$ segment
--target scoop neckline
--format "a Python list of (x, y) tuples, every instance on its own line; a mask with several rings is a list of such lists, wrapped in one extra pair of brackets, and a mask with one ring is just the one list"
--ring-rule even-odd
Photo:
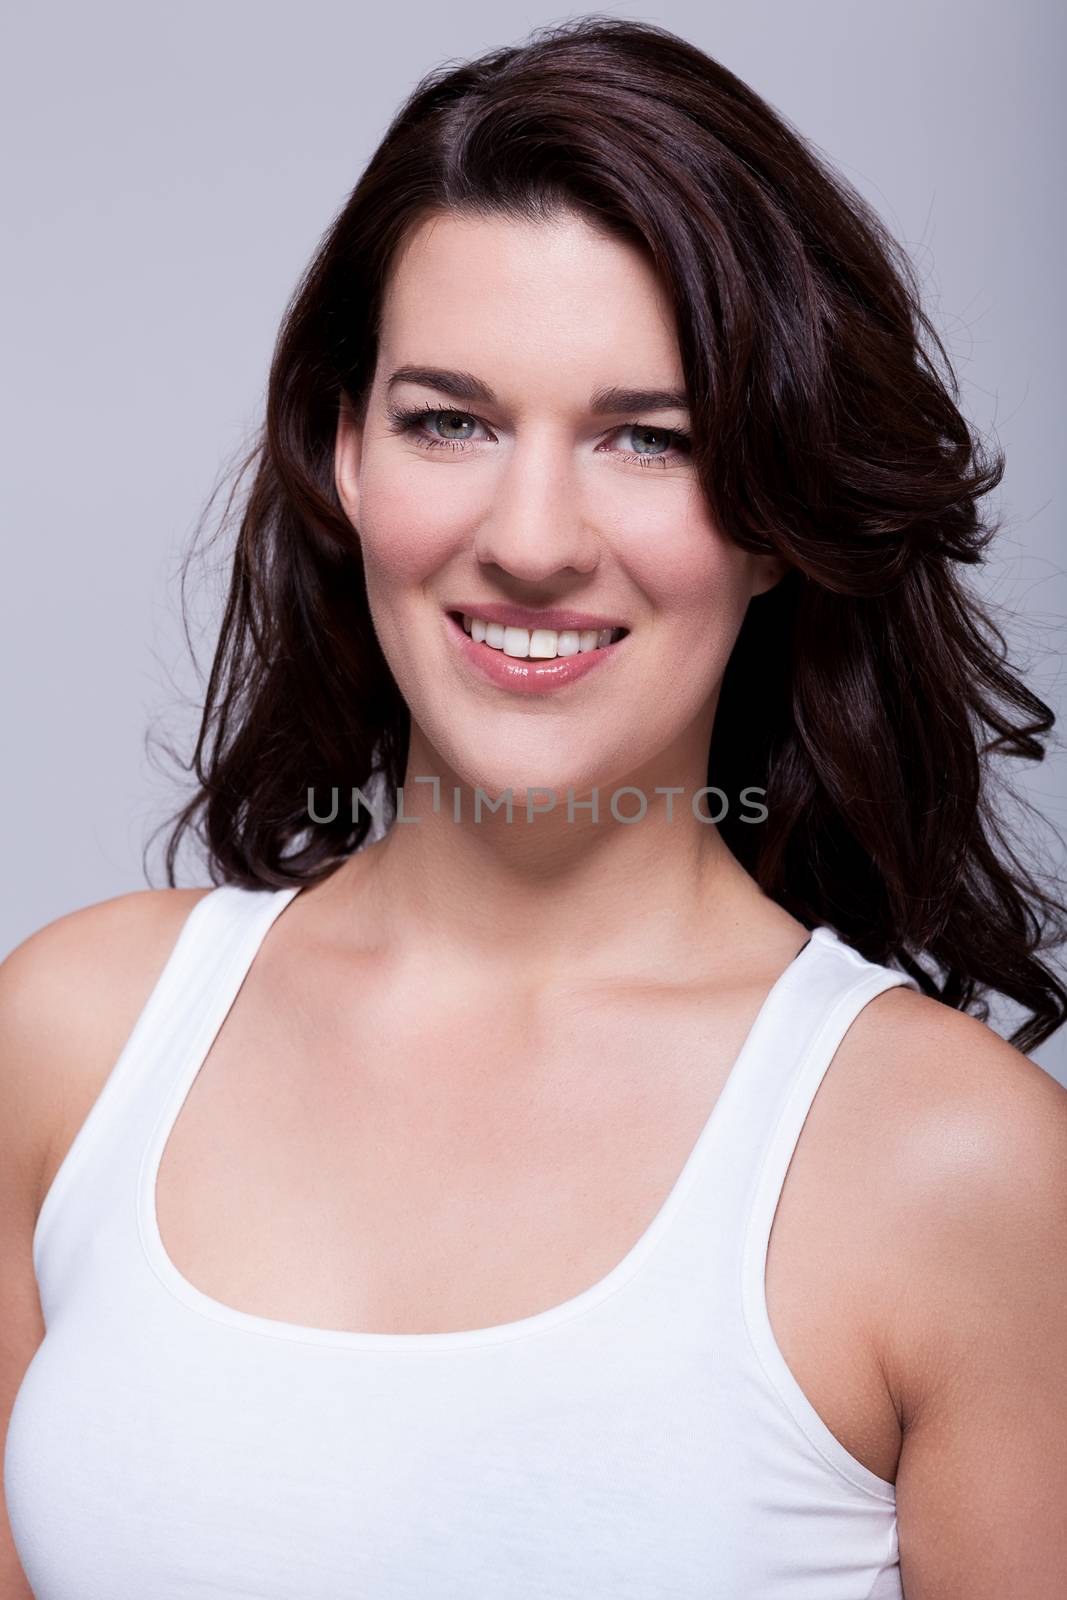
[[(218, 993), (230, 997), (222, 1011), (215, 1007), (194, 1042), (157, 1119), (138, 1170), (136, 1202), (137, 1222), (142, 1251), (155, 1276), (177, 1301), (211, 1321), (247, 1334), (342, 1350), (423, 1353), (480, 1348), (538, 1336), (575, 1321), (599, 1307), (636, 1275), (662, 1239), (691, 1189), (720, 1124), (734, 1099), (769, 1016), (781, 1006), (786, 991), (793, 987), (819, 947), (842, 944), (836, 932), (826, 924), (817, 926), (780, 974), (763, 999), (711, 1109), (675, 1181), (652, 1221), (617, 1264), (592, 1285), (563, 1301), (521, 1318), (484, 1327), (437, 1332), (383, 1332), (320, 1328), (242, 1311), (201, 1291), (179, 1271), (163, 1245), (156, 1205), (156, 1186), (164, 1151), (192, 1086), (274, 919), (301, 888), (274, 890), (266, 918), (253, 921), (250, 960), (247, 940), (240, 940), (218, 983)], [(233, 977), (240, 981), (230, 994)]]

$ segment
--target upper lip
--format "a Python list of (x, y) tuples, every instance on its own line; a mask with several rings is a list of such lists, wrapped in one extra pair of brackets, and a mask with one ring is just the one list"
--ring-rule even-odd
[(566, 630), (584, 631), (623, 628), (628, 626), (617, 618), (597, 615), (570, 609), (521, 607), (517, 605), (486, 602), (459, 602), (444, 609), (503, 625), (531, 629), (542, 628), (558, 632)]

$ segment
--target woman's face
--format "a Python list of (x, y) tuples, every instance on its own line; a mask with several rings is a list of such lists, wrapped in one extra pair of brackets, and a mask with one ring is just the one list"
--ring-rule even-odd
[[(684, 378), (668, 299), (644, 253), (570, 214), (547, 223), (446, 215), (421, 223), (396, 262), (384, 300), (376, 369), (362, 425), (343, 407), (337, 436), (336, 481), (342, 504), (358, 532), (375, 632), (413, 718), (409, 780), (430, 773), (496, 793), (544, 787), (564, 796), (631, 782), (703, 781), (718, 685), (751, 597), (777, 581), (782, 564), (735, 548), (711, 522), (685, 442)], [(574, 612), (629, 630), (591, 669), (574, 675), (574, 659), (513, 656), (467, 637), (449, 613), (495, 616), (498, 608)], [(602, 397), (608, 389), (668, 391), (651, 402)], [(508, 631), (504, 645), (522, 650), (524, 636)], [(477, 395), (454, 374), (478, 381)], [(542, 635), (534, 649), (554, 646)]]

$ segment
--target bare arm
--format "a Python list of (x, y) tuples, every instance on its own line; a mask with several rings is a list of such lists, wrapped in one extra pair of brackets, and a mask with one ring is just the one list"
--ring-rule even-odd
[[(22, 945), (0, 967), (0, 1300), (4, 1309), (0, 1323), (0, 1412), (5, 1442), (12, 1405), (26, 1368), (45, 1333), (31, 1257), (31, 1243), (49, 1127), (49, 1095), (40, 1091), (42, 1043), (34, 1040), (30, 1015), (40, 1004), (37, 953)], [(32, 1593), (16, 1553), (5, 1506), (0, 1513), (0, 1597), (4, 1600), (32, 1600)]]
[(948, 1012), (931, 1028), (927, 1009), (923, 1037), (912, 1042), (934, 1087), (911, 1124), (894, 1137), (898, 1196), (893, 1208), (901, 1244), (887, 1289), (886, 1366), (900, 1400), (906, 1427), (896, 1483), (902, 1581), (906, 1600), (1060, 1600), (1067, 1589), (1067, 1090), (977, 1020)]
[[(52, 1177), (103, 1086), (193, 905), (205, 890), (145, 890), (125, 895), (67, 914), (34, 933), (0, 964), (0, 1387), (0, 1438), (5, 1444), (12, 1407), (27, 1368), (45, 1333), (32, 1257), (32, 1240), (37, 1216)], [(0, 1494), (0, 1600), (34, 1600), (13, 1542), (5, 1501)]]

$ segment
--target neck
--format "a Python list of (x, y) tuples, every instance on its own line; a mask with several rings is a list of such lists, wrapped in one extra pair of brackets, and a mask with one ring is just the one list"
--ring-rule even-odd
[(376, 940), (435, 970), (478, 971), (511, 988), (591, 980), (677, 982), (706, 973), (718, 948), (734, 951), (751, 937), (765, 916), (784, 917), (737, 862), (712, 822), (698, 819), (722, 803), (715, 795), (695, 797), (707, 782), (703, 772), (632, 773), (597, 790), (598, 812), (591, 809), (592, 791), (575, 792), (570, 813), (564, 788), (548, 810), (549, 791), (513, 787), (510, 821), (506, 804), (476, 813), (476, 789), (449, 772), (437, 785), (413, 780), (436, 773), (433, 764), (413, 754), (403, 785), (402, 811), (381, 840), (364, 848), (336, 873), (333, 894), (351, 896), (353, 916), (372, 917)]

